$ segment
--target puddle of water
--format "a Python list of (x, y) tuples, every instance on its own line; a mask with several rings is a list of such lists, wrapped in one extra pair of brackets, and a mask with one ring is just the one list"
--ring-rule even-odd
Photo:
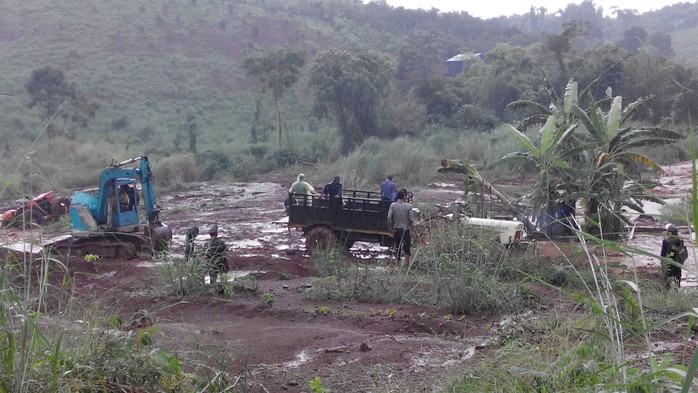
[(259, 240), (255, 239), (242, 239), (244, 240), (239, 240), (228, 243), (230, 244), (230, 248), (234, 249), (245, 248), (253, 248), (260, 247), (263, 245), (262, 244)]
[[(136, 266), (138, 267), (147, 268), (153, 268), (159, 266), (163, 266), (167, 264), (166, 262), (161, 262), (145, 261), (141, 261), (143, 262), (139, 262)], [(185, 257), (182, 255), (178, 255), (182, 258)], [(173, 254), (173, 256), (177, 256), (177, 254)]]
[(311, 357), (306, 350), (302, 350), (301, 352), (297, 354), (295, 359), (291, 361), (286, 362), (282, 364), (282, 368), (296, 368), (303, 364), (304, 364), (310, 361)]
[(427, 186), (427, 187), (432, 188), (460, 188), (460, 186), (454, 183), (432, 183)]
[[(250, 275), (262, 274), (266, 273), (265, 271), (255, 270), (236, 270), (234, 271), (230, 271), (226, 273), (227, 277), (227, 282), (233, 282), (238, 279), (246, 277)], [(210, 284), (212, 279), (208, 275), (204, 277), (205, 284)], [(219, 281), (220, 283), (220, 278)]]

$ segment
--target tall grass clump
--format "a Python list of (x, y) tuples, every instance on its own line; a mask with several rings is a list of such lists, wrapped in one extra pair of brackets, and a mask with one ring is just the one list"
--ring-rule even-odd
[(193, 153), (187, 153), (183, 154), (177, 154), (158, 159), (154, 164), (156, 171), (156, 181), (159, 185), (166, 186), (170, 186), (189, 182), (193, 182), (201, 180), (201, 171), (198, 166), (196, 158)]
[(436, 299), (437, 306), (459, 314), (479, 311), (496, 312), (507, 312), (514, 311), (525, 305), (519, 284), (513, 278), (526, 255), (515, 256), (499, 243), (497, 235), (493, 232), (470, 228), (457, 222), (436, 222), (428, 228), (424, 228), (419, 237), (423, 237), (423, 242), (416, 251), (412, 268), (414, 272), (423, 274), (431, 283)]
[(38, 258), (6, 258), (0, 266), (0, 392), (98, 392), (143, 391), (174, 392), (202, 391), (207, 386), (218, 386), (218, 392), (233, 389), (232, 379), (226, 372), (198, 363), (199, 353), (177, 353), (164, 348), (167, 341), (158, 331), (156, 313), (143, 310), (124, 320), (110, 304), (123, 299), (110, 299), (109, 292), (101, 292), (98, 298), (83, 298), (76, 292), (66, 267), (57, 259), (43, 256)]
[(353, 152), (328, 165), (328, 170), (341, 175), (346, 188), (357, 189), (375, 189), (387, 175), (393, 175), (400, 184), (414, 184), (428, 176), (434, 173), (434, 168), (438, 167), (438, 159), (428, 152), (428, 148), (421, 141), (404, 137), (389, 141), (381, 140), (374, 138), (368, 139), (357, 149)]
[(219, 283), (207, 283), (209, 273), (216, 267), (203, 255), (194, 255), (188, 262), (184, 257), (174, 255), (168, 252), (163, 252), (153, 256), (153, 261), (160, 276), (157, 286), (158, 290), (164, 295), (181, 297), (201, 295), (211, 293), (223, 294), (229, 297), (234, 297), (234, 288), (257, 291), (256, 278), (253, 276), (247, 279), (238, 279), (231, 282), (225, 272), (218, 275)]
[(408, 275), (405, 268), (384, 259), (369, 260), (366, 264), (360, 263), (351, 263), (344, 249), (337, 247), (323, 252), (319, 250), (312, 255), (309, 262), (315, 271), (316, 277), (311, 278), (312, 290), (306, 294), (310, 299), (329, 301), (335, 301), (354, 300), (398, 304), (402, 303), (421, 304), (433, 304), (427, 288), (418, 280)]
[[(441, 159), (448, 158), (460, 159), (465, 158), (472, 162), (488, 165), (488, 157), (500, 157), (516, 150), (516, 145), (504, 136), (504, 132), (499, 129), (488, 132), (470, 131), (466, 132), (433, 126), (429, 128), (420, 137), (402, 137), (390, 140), (369, 138), (355, 151), (332, 162), (327, 163), (327, 171), (341, 175), (346, 188), (357, 189), (373, 189), (388, 175), (393, 175), (399, 185), (413, 186), (424, 184), (434, 177)], [(501, 174), (515, 174), (514, 168), (495, 168)]]

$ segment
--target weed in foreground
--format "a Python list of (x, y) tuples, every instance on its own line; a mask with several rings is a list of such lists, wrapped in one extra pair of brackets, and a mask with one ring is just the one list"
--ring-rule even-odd
[(70, 275), (60, 261), (45, 256), (38, 258), (6, 258), (0, 266), (0, 392), (36, 392), (40, 391), (63, 392), (86, 391), (199, 391), (208, 386), (221, 386), (216, 392), (231, 388), (229, 374), (209, 366), (201, 367), (192, 362), (197, 353), (180, 354), (163, 348), (160, 333), (152, 315), (144, 310), (129, 323), (110, 311), (108, 293), (101, 293), (100, 297), (85, 299), (75, 292)]

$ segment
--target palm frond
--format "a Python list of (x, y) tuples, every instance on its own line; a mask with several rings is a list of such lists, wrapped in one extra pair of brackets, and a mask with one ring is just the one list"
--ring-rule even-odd
[(612, 138), (617, 134), (619, 129), (622, 110), (622, 96), (616, 96), (613, 100), (610, 108), (608, 114), (606, 124), (607, 135)]
[(652, 95), (645, 98), (639, 98), (625, 107), (622, 113), (620, 123), (621, 125), (630, 120), (638, 109), (639, 108), (647, 103), (655, 97)]
[(505, 106), (509, 109), (520, 110), (529, 110), (534, 113), (538, 114), (542, 113), (548, 115), (552, 114), (548, 107), (544, 105), (534, 101), (528, 100), (518, 100), (510, 103)]
[(507, 133), (515, 139), (517, 143), (518, 143), (523, 147), (530, 153), (534, 155), (539, 157), (541, 156), (541, 152), (529, 138), (519, 130), (508, 124), (504, 128)]
[(571, 114), (572, 106), (578, 103), (578, 84), (576, 81), (570, 80), (565, 89), (563, 105), (563, 113), (566, 115)]
[(535, 126), (541, 125), (545, 123), (547, 119), (548, 115), (542, 114), (537, 114), (530, 116), (519, 123), (517, 129), (523, 132), (524, 131)]
[(649, 158), (641, 154), (632, 152), (625, 152), (618, 154), (618, 159), (621, 160), (628, 160), (626, 161), (642, 164), (657, 172), (664, 173), (663, 168), (655, 162)]

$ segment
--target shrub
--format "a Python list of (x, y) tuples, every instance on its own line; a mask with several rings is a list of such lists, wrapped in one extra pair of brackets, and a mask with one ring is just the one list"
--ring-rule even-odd
[(251, 145), (250, 148), (250, 154), (257, 159), (262, 159), (267, 153), (269, 149), (270, 148), (266, 145)]
[(428, 277), (436, 289), (437, 305), (453, 312), (464, 313), (475, 311), (490, 311), (499, 312), (515, 310), (522, 305), (522, 300), (516, 286), (508, 283), (501, 278), (516, 268), (517, 258), (511, 258), (498, 241), (496, 234), (487, 231), (473, 230), (457, 223), (440, 222), (422, 230), (423, 243), (416, 250), (413, 266)]
[(492, 130), (500, 121), (495, 112), (490, 109), (482, 107), (478, 105), (471, 105), (467, 104), (460, 108), (453, 118), (446, 121), (450, 122), (454, 122), (454, 128), (469, 128), (479, 130)]
[(111, 125), (112, 129), (117, 130), (121, 130), (126, 129), (129, 125), (128, 117), (125, 115), (113, 120), (112, 119)]
[(202, 174), (204, 180), (211, 180), (219, 173), (230, 169), (231, 165), (231, 161), (228, 156), (220, 152), (211, 150), (207, 150), (204, 152), (196, 155), (196, 162), (199, 168), (201, 168)]
[(196, 156), (192, 153), (186, 153), (184, 154), (177, 154), (158, 160), (153, 169), (154, 176), (157, 184), (166, 185), (171, 185), (189, 182), (199, 181), (201, 178), (201, 172), (197, 163)]
[(278, 168), (284, 168), (296, 163), (298, 159), (297, 153), (292, 149), (281, 149), (274, 152), (272, 156)]

